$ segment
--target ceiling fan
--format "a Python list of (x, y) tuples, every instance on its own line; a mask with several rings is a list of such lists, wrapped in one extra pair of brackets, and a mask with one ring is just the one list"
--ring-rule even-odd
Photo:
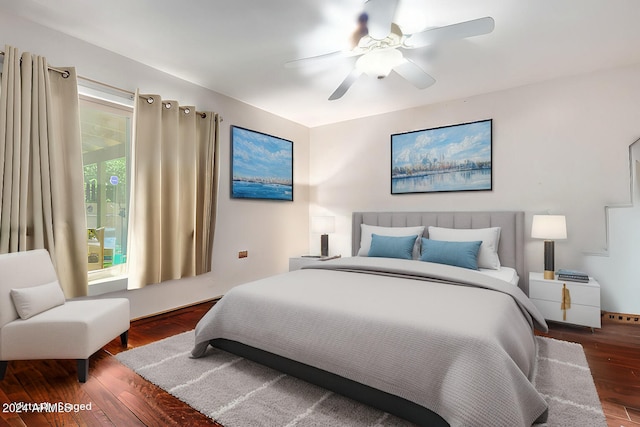
[(432, 28), (412, 34), (403, 34), (401, 28), (393, 22), (399, 0), (366, 0), (364, 10), (358, 20), (358, 29), (354, 35), (354, 47), (350, 50), (333, 52), (322, 55), (285, 62), (285, 67), (291, 68), (339, 58), (358, 57), (353, 69), (331, 95), (328, 100), (340, 99), (363, 73), (380, 79), (386, 77), (392, 70), (420, 89), (424, 89), (435, 83), (435, 79), (412, 61), (404, 57), (402, 50), (420, 48), (448, 41), (487, 34), (493, 31), (495, 24), (493, 18), (485, 17), (441, 27)]

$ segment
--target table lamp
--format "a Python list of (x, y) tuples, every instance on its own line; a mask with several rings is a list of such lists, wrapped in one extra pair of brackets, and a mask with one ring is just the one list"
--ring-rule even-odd
[(534, 215), (532, 225), (531, 237), (534, 238), (544, 239), (544, 278), (552, 280), (555, 278), (554, 253), (554, 240), (567, 239), (566, 220), (564, 215)]
[(332, 233), (335, 232), (335, 217), (331, 216), (313, 216), (311, 223), (312, 232), (321, 234), (321, 257), (328, 257), (328, 233)]

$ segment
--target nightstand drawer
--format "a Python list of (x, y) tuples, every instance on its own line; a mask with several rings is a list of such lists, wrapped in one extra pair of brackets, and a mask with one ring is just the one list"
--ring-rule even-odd
[(565, 310), (561, 310), (561, 302), (533, 299), (532, 301), (547, 321), (548, 320), (586, 326), (594, 328), (601, 328), (601, 317), (600, 308), (595, 306), (579, 305), (575, 304), (572, 297), (571, 309), (566, 310), (566, 320), (564, 316)]
[(569, 291), (570, 295), (571, 304), (582, 305), (597, 307), (599, 312), (600, 302), (600, 290), (598, 286), (594, 286), (587, 284), (578, 283), (566, 281), (565, 282), (554, 280), (541, 280), (530, 281), (529, 297), (533, 299), (550, 301), (559, 303), (562, 301), (563, 282)]
[[(543, 279), (543, 273), (529, 272), (529, 298), (547, 320), (578, 325), (588, 326), (594, 328), (601, 328), (600, 300), (600, 284), (592, 277), (588, 283)], [(562, 311), (563, 289), (563, 283), (569, 292), (569, 302), (568, 309)]]

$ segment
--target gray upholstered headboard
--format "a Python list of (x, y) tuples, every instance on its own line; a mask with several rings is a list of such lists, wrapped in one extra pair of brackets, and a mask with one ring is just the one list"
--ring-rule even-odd
[(361, 224), (375, 225), (388, 227), (425, 226), (424, 237), (428, 237), (428, 226), (465, 229), (476, 228), (501, 227), (500, 241), (498, 249), (498, 255), (502, 265), (514, 268), (520, 277), (519, 287), (526, 291), (527, 286), (525, 277), (524, 256), (524, 212), (518, 211), (503, 211), (501, 212), (354, 212), (352, 218), (352, 255), (356, 256), (360, 244)]

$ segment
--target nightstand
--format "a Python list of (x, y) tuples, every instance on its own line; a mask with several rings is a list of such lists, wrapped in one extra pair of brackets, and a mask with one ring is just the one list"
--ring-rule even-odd
[(340, 254), (336, 256), (323, 257), (317, 256), (307, 256), (293, 257), (289, 258), (289, 271), (297, 270), (305, 266), (315, 263), (337, 258), (340, 258)]
[[(588, 283), (558, 280), (549, 280), (544, 278), (542, 273), (529, 272), (529, 297), (534, 304), (546, 319), (552, 321), (596, 328), (601, 328), (600, 289), (600, 284), (592, 277)], [(567, 308), (562, 306), (563, 296), (563, 289), (566, 285), (570, 299), (570, 304)]]

